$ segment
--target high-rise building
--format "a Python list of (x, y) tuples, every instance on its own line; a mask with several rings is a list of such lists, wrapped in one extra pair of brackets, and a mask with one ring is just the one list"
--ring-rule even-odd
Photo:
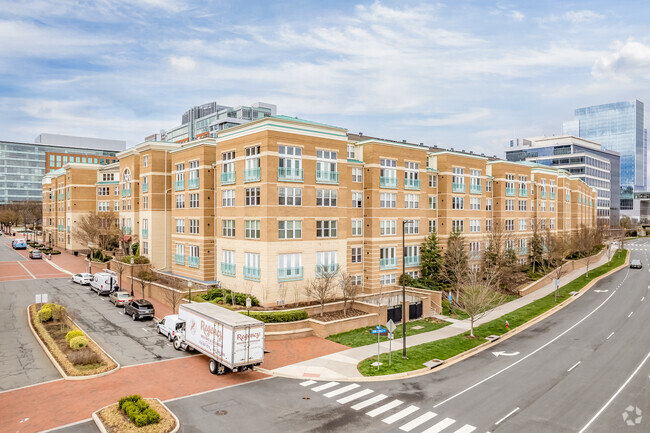
[(598, 194), (597, 203), (597, 217), (600, 223), (608, 225), (617, 225), (620, 218), (619, 204), (620, 186), (620, 155), (616, 152), (609, 150), (604, 150), (599, 143), (573, 136), (553, 136), (511, 140), (509, 146), (505, 152), (507, 161), (526, 161), (548, 166), (561, 168), (578, 177), (588, 185), (596, 189)]
[(563, 123), (563, 134), (572, 135), (594, 141), (601, 144), (604, 149), (615, 151), (620, 154), (620, 209), (622, 214), (638, 217), (639, 203), (635, 204), (634, 191), (645, 191), (647, 187), (647, 147), (644, 125), (644, 104), (637, 100), (631, 100), (575, 109), (574, 113), (575, 119)]

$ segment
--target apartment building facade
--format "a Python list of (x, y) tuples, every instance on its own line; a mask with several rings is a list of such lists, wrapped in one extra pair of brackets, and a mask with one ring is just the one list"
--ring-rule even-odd
[(443, 246), (452, 231), (460, 231), (465, 239), (473, 268), (479, 267), (491, 231), (500, 226), (521, 263), (528, 259), (528, 243), (534, 228), (569, 234), (583, 225), (594, 225), (596, 191), (564, 170), (531, 163), (510, 162), (469, 153), (441, 150), (400, 142), (350, 135), (345, 129), (278, 115), (228, 129), (215, 138), (207, 138), (183, 144), (146, 142), (119, 154), (120, 220), (125, 228), (131, 220), (132, 241), (141, 241), (141, 253), (149, 257), (156, 268), (193, 282), (220, 283), (225, 287), (255, 295), (264, 304), (304, 299), (304, 286), (313, 279), (331, 272), (348, 272), (367, 294), (397, 283), (403, 267), (413, 278), (420, 275), (420, 244), (431, 231), (436, 230)]

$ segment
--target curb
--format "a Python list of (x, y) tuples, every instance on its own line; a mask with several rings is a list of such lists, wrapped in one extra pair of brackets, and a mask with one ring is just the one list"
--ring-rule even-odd
[[(117, 405), (117, 403), (113, 403), (104, 407), (103, 407), (92, 413), (91, 417), (97, 426), (101, 433), (108, 433), (108, 432), (98, 415), (98, 413), (107, 408), (112, 406)], [(175, 422), (175, 427), (168, 433), (175, 433), (179, 431), (180, 427), (180, 422), (176, 415), (160, 400), (157, 398), (144, 398), (144, 400), (155, 400), (171, 415)]]
[(56, 269), (60, 271), (61, 272), (68, 274), (70, 276), (76, 275), (73, 273), (68, 271), (54, 263), (51, 259), (44, 259), (44, 260)]
[[(64, 380), (70, 380), (74, 381), (91, 379), (108, 375), (117, 371), (121, 368), (121, 364), (118, 362), (103, 349), (94, 339), (84, 332), (84, 335), (88, 338), (107, 356), (116, 364), (116, 368), (112, 369), (108, 371), (92, 375), (84, 376), (72, 376), (67, 374), (63, 368), (50, 352), (50, 351), (35, 330), (31, 322), (31, 318), (29, 310), (31, 306), (36, 304), (32, 304), (27, 307), (27, 315), (28, 323), (33, 334), (36, 339), (37, 340)], [(77, 328), (81, 329), (75, 321), (68, 316), (68, 319), (77, 326)]]

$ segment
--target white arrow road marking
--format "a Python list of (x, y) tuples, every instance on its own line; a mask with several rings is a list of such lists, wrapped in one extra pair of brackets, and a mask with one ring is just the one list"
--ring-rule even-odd
[(630, 312), (628, 316), (628, 318), (632, 316), (630, 315), (633, 315), (633, 312)]
[(502, 356), (515, 356), (519, 354), (521, 352), (516, 352), (508, 353), (503, 351), (499, 351), (497, 352), (491, 352), (493, 353), (495, 357)]
[(607, 290), (594, 290), (595, 293), (606, 293), (609, 291)]
[(22, 420), (21, 419), (20, 423), (23, 423), (29, 420), (29, 418), (26, 418)]
[(145, 328), (140, 328), (142, 329), (146, 332), (148, 333), (149, 331)]

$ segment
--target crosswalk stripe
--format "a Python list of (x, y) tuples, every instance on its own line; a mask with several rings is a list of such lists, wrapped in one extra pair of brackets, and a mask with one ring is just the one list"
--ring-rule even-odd
[(371, 394), (375, 391), (369, 389), (365, 389), (349, 396), (347, 396), (336, 401), (339, 402), (337, 403), (344, 404), (362, 397), (369, 394)]
[(419, 408), (415, 406), (410, 406), (398, 412), (382, 420), (384, 423), (391, 424), (405, 417), (418, 410), (419, 410)]
[(352, 384), (348, 385), (338, 389), (325, 394), (324, 395), (325, 397), (330, 398), (339, 395), (356, 388), (360, 386), (361, 385), (355, 384)]
[(352, 409), (357, 410), (359, 410), (378, 402), (388, 397), (384, 394), (380, 394), (376, 396), (357, 404), (353, 406), (352, 405)]
[(337, 382), (330, 382), (323, 385), (318, 386), (312, 389), (312, 391), (320, 392), (321, 391), (339, 385), (339, 383)]
[(301, 382), (300, 385), (305, 387), (308, 386), (312, 385), (313, 384), (317, 382), (313, 380), (309, 380), (307, 381)]
[(427, 412), (404, 425), (400, 427), (400, 431), (401, 430), (408, 432), (424, 423), (429, 420), (437, 416), (437, 414), (429, 411)]
[(470, 433), (477, 429), (476, 428), (476, 427), (466, 424), (466, 425), (455, 431), (454, 433)]
[(365, 414), (371, 417), (374, 417), (381, 414), (402, 404), (403, 404), (403, 401), (399, 400), (393, 400), (393, 401), (371, 411)]
[(450, 418), (446, 418), (444, 419), (428, 429), (422, 432), (423, 433), (438, 433), (440, 432), (451, 425), (455, 423), (455, 420)]

